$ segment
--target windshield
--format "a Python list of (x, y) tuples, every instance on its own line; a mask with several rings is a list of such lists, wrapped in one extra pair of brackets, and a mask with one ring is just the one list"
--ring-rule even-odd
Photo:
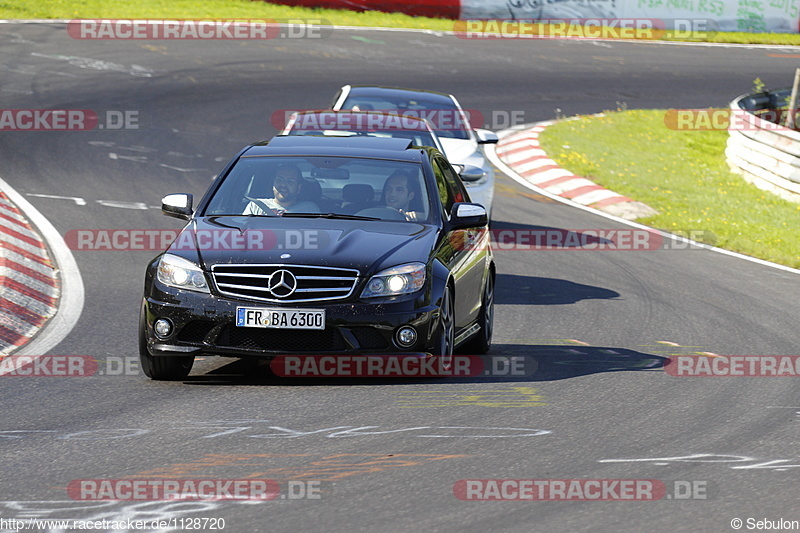
[(271, 156), (245, 157), (239, 159), (214, 194), (203, 214), (207, 216), (240, 215), (265, 216), (318, 216), (324, 214), (340, 215), (344, 218), (362, 217), (366, 220), (372, 219), (398, 221), (429, 221), (431, 206), (421, 164), (389, 160), (322, 156), (275, 157)]
[(422, 97), (409, 98), (384, 96), (350, 94), (342, 105), (342, 109), (362, 111), (378, 111), (412, 116), (429, 120), (436, 134), (442, 138), (469, 139), (468, 129), (469, 125), (465, 117), (452, 100), (441, 98), (433, 100)]

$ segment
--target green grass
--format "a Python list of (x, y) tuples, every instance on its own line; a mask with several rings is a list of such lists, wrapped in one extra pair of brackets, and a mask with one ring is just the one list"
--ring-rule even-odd
[[(219, 19), (237, 18), (246, 19), (285, 19), (289, 18), (312, 19), (322, 19), (336, 26), (366, 26), (423, 29), (439, 31), (454, 31), (454, 21), (450, 20), (374, 12), (357, 12), (342, 10), (316, 9), (293, 7), (248, 0), (205, 0), (201, 2), (194, 0), (152, 0), (143, 2), (132, 0), (117, 0), (113, 2), (106, 0), (15, 0), (0, 2), (0, 19), (58, 19), (127, 18)], [(800, 45), (800, 34), (757, 34), (733, 32), (719, 32), (710, 36), (708, 42), (765, 44)]]
[(631, 110), (607, 113), (602, 117), (587, 116), (560, 122), (546, 129), (540, 136), (541, 147), (560, 165), (578, 175), (584, 176), (614, 191), (647, 204), (659, 211), (658, 215), (636, 220), (651, 226), (684, 235), (691, 231), (707, 232), (711, 237), (708, 242), (717, 246), (800, 269), (800, 243), (797, 239), (797, 229), (800, 225), (800, 205), (783, 200), (750, 184), (729, 170), (724, 153), (728, 131), (680, 131), (667, 128), (664, 121), (665, 110)]
[(250, 19), (285, 19), (289, 18), (310, 19), (322, 19), (334, 25), (347, 26), (375, 26), (399, 28), (420, 28), (444, 31), (452, 31), (454, 21), (395, 14), (295, 7), (248, 0), (205, 0), (201, 2), (194, 0), (151, 0), (147, 1), (117, 0), (110, 2), (106, 0), (14, 0), (0, 3), (0, 18), (23, 19), (41, 18), (72, 19), (112, 18), (123, 19), (171, 18), (178, 19), (227, 19), (231, 18)]

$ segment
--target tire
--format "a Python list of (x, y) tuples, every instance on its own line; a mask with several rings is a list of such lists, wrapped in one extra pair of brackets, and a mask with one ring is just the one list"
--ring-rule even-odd
[(156, 357), (150, 354), (147, 344), (145, 311), (143, 306), (140, 314), (139, 329), (139, 349), (140, 363), (143, 371), (146, 376), (154, 380), (180, 380), (186, 378), (190, 372), (195, 358), (193, 355), (185, 356), (164, 356)]
[(477, 322), (481, 329), (478, 333), (467, 345), (467, 349), (475, 355), (482, 355), (487, 353), (491, 347), (493, 331), (494, 307), (494, 280), (490, 271), (487, 278), (482, 297), (481, 308)]
[(443, 369), (448, 370), (452, 368), (455, 334), (455, 325), (453, 297), (449, 286), (446, 286), (442, 296), (442, 302), (439, 313), (439, 322), (432, 352), (433, 356), (441, 358), (442, 362), (441, 364)]

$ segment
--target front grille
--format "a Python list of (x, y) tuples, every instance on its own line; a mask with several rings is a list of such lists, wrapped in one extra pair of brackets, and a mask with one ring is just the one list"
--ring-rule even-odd
[[(301, 265), (268, 264), (264, 265), (225, 264), (212, 267), (212, 275), (218, 291), (224, 295), (273, 302), (302, 302), (344, 299), (350, 296), (358, 280), (358, 270), (327, 267), (316, 267)], [(274, 285), (281, 281), (286, 281), (276, 290), (270, 291), (270, 283)]]
[(350, 330), (357, 341), (360, 349), (384, 349), (389, 345), (381, 333), (377, 329), (370, 327), (352, 327)]
[(217, 338), (216, 345), (220, 347), (224, 347), (259, 350), (269, 350), (289, 352), (308, 352), (341, 351), (348, 348), (338, 329), (312, 330), (289, 330), (262, 328), (246, 328), (227, 325), (222, 330)]
[(203, 342), (206, 336), (216, 324), (214, 322), (202, 320), (196, 320), (188, 323), (181, 329), (177, 337), (178, 341), (194, 343), (199, 343)]

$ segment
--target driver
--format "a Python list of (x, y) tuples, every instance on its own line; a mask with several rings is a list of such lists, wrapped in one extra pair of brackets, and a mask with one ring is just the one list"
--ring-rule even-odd
[(417, 182), (406, 173), (402, 171), (397, 170), (388, 177), (384, 185), (382, 198), (386, 206), (397, 210), (404, 214), (408, 220), (416, 220), (422, 217), (420, 213), (412, 207), (418, 195), (417, 186)]
[(319, 207), (313, 202), (301, 199), (304, 181), (301, 170), (297, 166), (289, 164), (283, 164), (278, 167), (273, 186), (273, 198), (257, 199), (252, 199), (245, 209), (244, 214), (261, 215), (267, 214), (268, 209), (279, 215), (285, 212), (294, 213), (319, 213)]

